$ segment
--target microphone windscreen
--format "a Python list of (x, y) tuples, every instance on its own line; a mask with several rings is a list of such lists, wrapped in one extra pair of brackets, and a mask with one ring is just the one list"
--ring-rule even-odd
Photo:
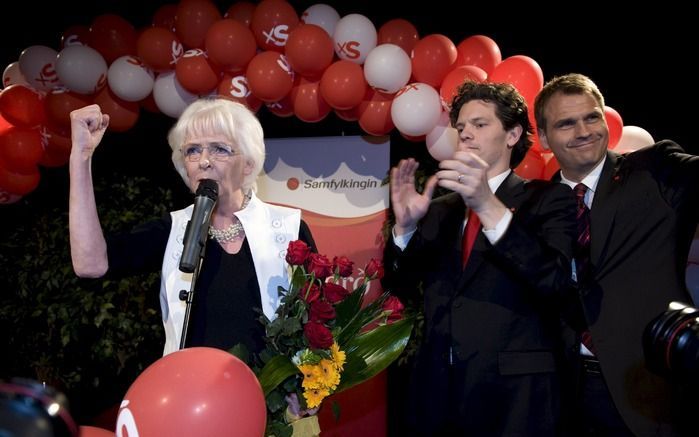
[(202, 179), (200, 182), (196, 192), (196, 196), (205, 196), (213, 200), (216, 200), (218, 195), (218, 185), (216, 181), (209, 179)]

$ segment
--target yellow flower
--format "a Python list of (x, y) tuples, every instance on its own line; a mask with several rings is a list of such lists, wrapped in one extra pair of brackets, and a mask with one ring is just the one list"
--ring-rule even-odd
[(330, 394), (329, 390), (326, 387), (321, 389), (315, 389), (305, 390), (303, 394), (308, 408), (313, 408), (317, 407), (321, 404), (322, 400)]
[(315, 364), (305, 364), (297, 366), (304, 376), (302, 387), (305, 389), (316, 389), (324, 387), (324, 376), (323, 371), (319, 365)]
[(335, 341), (330, 348), (332, 359), (339, 372), (343, 370), (344, 363), (346, 362), (346, 353), (343, 351), (341, 351), (339, 346)]
[(340, 374), (337, 369), (333, 361), (326, 359), (322, 359), (320, 365), (322, 369), (323, 378), (322, 380), (324, 385), (332, 390), (336, 389), (340, 381)]

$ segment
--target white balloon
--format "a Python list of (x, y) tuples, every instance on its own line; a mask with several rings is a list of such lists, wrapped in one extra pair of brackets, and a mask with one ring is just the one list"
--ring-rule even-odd
[(449, 118), (449, 112), (443, 111), (440, 115), (438, 122), (432, 130), (428, 132), (425, 138), (426, 145), (429, 153), (435, 160), (440, 161), (452, 158), (458, 144), (458, 133), (451, 125)]
[(110, 88), (116, 96), (126, 101), (133, 102), (139, 101), (145, 98), (152, 92), (154, 83), (154, 74), (139, 58), (132, 56), (122, 56), (114, 61), (110, 66), (108, 70), (108, 83)]
[(175, 77), (175, 71), (162, 72), (156, 79), (153, 88), (153, 95), (156, 105), (161, 112), (173, 118), (179, 117), (189, 104), (197, 99), (197, 95), (191, 93), (182, 87)]
[(48, 91), (61, 84), (56, 71), (56, 61), (58, 52), (50, 47), (39, 45), (29, 47), (22, 51), (19, 57), (20, 70), (31, 86), (37, 90)]
[(333, 40), (336, 54), (341, 59), (350, 61), (361, 65), (365, 60), (371, 50), (375, 48), (377, 44), (377, 32), (375, 27), (371, 21), (363, 15), (359, 14), (349, 14), (340, 19), (337, 23), (333, 36)]
[(319, 3), (311, 6), (304, 11), (300, 18), (305, 24), (314, 24), (324, 29), (332, 39), (338, 21), (340, 20), (340, 15), (333, 7), (326, 4)]
[(364, 75), (369, 85), (379, 91), (391, 94), (395, 93), (407, 84), (410, 78), (412, 69), (411, 59), (401, 47), (393, 44), (383, 44), (374, 48), (368, 55), (364, 64)]
[(439, 120), (442, 111), (441, 102), (439, 94), (432, 86), (422, 83), (413, 83), (408, 85), (396, 94), (391, 107), (391, 117), (397, 129), (402, 133), (411, 136), (416, 136), (425, 135), (433, 129)]
[(652, 136), (643, 128), (636, 126), (623, 126), (621, 138), (617, 144), (613, 149), (615, 152), (622, 153), (626, 153), (654, 144), (655, 142)]
[(17, 61), (9, 64), (5, 69), (3, 73), (2, 80), (2, 85), (4, 89), (11, 85), (17, 84), (24, 85), (28, 87), (32, 87), (31, 86), (26, 79), (22, 73), (20, 69), (19, 62)]
[(73, 45), (64, 48), (58, 55), (56, 61), (56, 71), (61, 82), (70, 90), (80, 94), (92, 94), (99, 90), (106, 84), (107, 74), (107, 63), (99, 52), (90, 47), (82, 45)]

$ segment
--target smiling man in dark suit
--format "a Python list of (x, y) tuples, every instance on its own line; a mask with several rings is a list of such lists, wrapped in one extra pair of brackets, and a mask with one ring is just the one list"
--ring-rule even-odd
[[(424, 292), (425, 333), (412, 376), (406, 419), (411, 435), (535, 436), (556, 436), (559, 407), (557, 365), (561, 352), (558, 342), (558, 293), (571, 282), (572, 241), (575, 235), (575, 201), (569, 188), (544, 181), (526, 182), (510, 170), (520, 163), (531, 144), (527, 107), (521, 95), (510, 84), (481, 84), (468, 82), (460, 87), (449, 115), (459, 137), (457, 150), (451, 159), (440, 162), (440, 170), (428, 180), (422, 195), (415, 190), (415, 174), (418, 164), (412, 159), (402, 161), (391, 172), (391, 199), (396, 221), (384, 258), (387, 273), (383, 286), (399, 294), (415, 293), (421, 282)], [(454, 192), (431, 200), (437, 184)]]
[[(686, 402), (681, 402), (666, 381), (650, 373), (643, 364), (642, 333), (647, 324), (666, 309), (671, 301), (691, 302), (684, 276), (688, 252), (699, 218), (699, 157), (685, 154), (682, 148), (670, 141), (663, 141), (627, 155), (620, 155), (608, 150), (609, 133), (604, 114), (604, 99), (598, 88), (587, 76), (570, 74), (549, 81), (536, 98), (535, 113), (542, 147), (552, 150), (562, 170), (556, 178), (566, 185), (580, 188), (581, 207), (589, 209), (589, 247), (575, 261), (587, 264), (586, 274), (579, 276), (575, 303), (584, 317), (568, 319), (577, 332), (578, 342), (572, 341), (572, 393), (574, 398), (572, 428), (587, 436), (652, 436), (697, 435), (698, 430), (684, 429), (679, 424), (688, 408)], [(591, 347), (581, 346), (580, 338), (583, 332), (591, 334)]]

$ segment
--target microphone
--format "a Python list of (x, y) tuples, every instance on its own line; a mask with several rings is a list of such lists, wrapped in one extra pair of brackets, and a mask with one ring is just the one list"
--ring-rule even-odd
[(184, 247), (180, 261), (179, 268), (182, 272), (188, 273), (192, 273), (201, 256), (201, 252), (205, 244), (209, 228), (211, 214), (216, 202), (218, 194), (218, 186), (215, 181), (208, 179), (204, 179), (200, 181), (196, 194), (192, 216), (187, 225), (184, 237)]

